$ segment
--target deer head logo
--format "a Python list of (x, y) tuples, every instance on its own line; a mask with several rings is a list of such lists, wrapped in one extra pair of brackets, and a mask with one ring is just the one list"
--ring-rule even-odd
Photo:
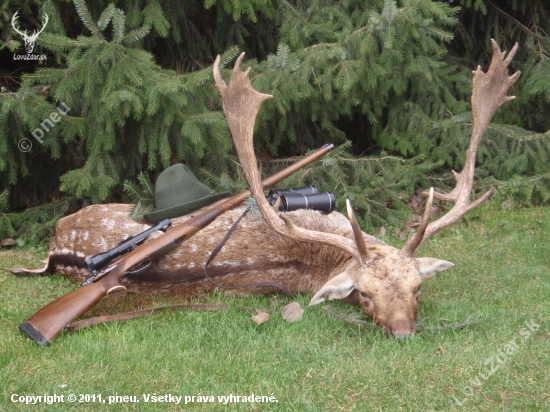
[(12, 26), (17, 33), (21, 35), (25, 43), (25, 47), (28, 54), (32, 54), (35, 44), (36, 40), (41, 33), (42, 33), (45, 28), (47, 24), (49, 19), (47, 14), (44, 14), (45, 18), (42, 29), (38, 31), (35, 30), (31, 36), (27, 35), (26, 29), (23, 33), (20, 31), (18, 27), (16, 27), (16, 21), (18, 17), (18, 11), (13, 16), (11, 22)]

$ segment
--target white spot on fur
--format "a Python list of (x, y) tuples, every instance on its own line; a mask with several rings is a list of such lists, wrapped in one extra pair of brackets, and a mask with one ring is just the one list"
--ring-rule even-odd
[(276, 269), (269, 269), (265, 272), (271, 275), (281, 275), (287, 272), (289, 270), (286, 268), (280, 268)]
[(101, 220), (101, 225), (107, 229), (112, 230), (114, 230), (116, 226), (116, 223), (114, 219), (111, 219), (105, 218)]
[(267, 257), (271, 262), (286, 262), (286, 258), (282, 255), (278, 254), (268, 254)]
[(237, 261), (224, 261), (224, 264), (231, 267), (237, 266), (241, 264), (241, 262)]
[(76, 256), (83, 258), (87, 257), (86, 256), (84, 253), (77, 251), (72, 250), (67, 248), (64, 248), (59, 251), (55, 254), (66, 255), (76, 254)]
[(98, 250), (108, 250), (109, 248), (107, 243), (104, 237), (100, 237), (98, 244)]
[(123, 227), (125, 227), (123, 228), (129, 232), (133, 232), (135, 229), (137, 225), (133, 221), (131, 222), (126, 222)]

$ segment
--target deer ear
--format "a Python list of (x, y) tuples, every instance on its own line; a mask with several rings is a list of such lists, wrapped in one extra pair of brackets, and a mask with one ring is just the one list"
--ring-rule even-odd
[(455, 266), (454, 263), (448, 261), (431, 258), (416, 258), (416, 260), (419, 264), (419, 271), (421, 280), (428, 279), (432, 277), (438, 272), (443, 271), (452, 267)]
[(314, 295), (309, 304), (309, 306), (316, 305), (326, 300), (331, 300), (344, 299), (356, 289), (356, 282), (350, 271), (344, 271), (330, 280)]

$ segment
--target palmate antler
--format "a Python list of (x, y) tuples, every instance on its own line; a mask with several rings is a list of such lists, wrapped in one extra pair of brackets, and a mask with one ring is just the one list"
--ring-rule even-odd
[(512, 60), (518, 48), (517, 42), (505, 59), (506, 52), (501, 52), (495, 41), (491, 39), (493, 51), (493, 56), (488, 72), (484, 73), (479, 66), (473, 73), (473, 89), (471, 98), (473, 115), (473, 129), (464, 167), (461, 173), (452, 172), (457, 182), (456, 187), (448, 194), (434, 192), (433, 196), (440, 200), (456, 202), (453, 208), (446, 214), (439, 219), (428, 224), (430, 215), (431, 203), (430, 198), (426, 205), (426, 211), (421, 225), (415, 234), (401, 250), (404, 255), (414, 257), (421, 244), (436, 232), (455, 223), (472, 210), (487, 200), (494, 193), (494, 188), (492, 188), (476, 200), (470, 203), (470, 197), (473, 184), (476, 156), (479, 144), (495, 112), (502, 104), (515, 98), (515, 96), (507, 96), (508, 90), (516, 81), (520, 75), (520, 70), (508, 77), (508, 66)]
[(252, 88), (249, 76), (250, 68), (242, 72), (243, 52), (237, 60), (228, 86), (224, 81), (219, 68), (220, 56), (216, 58), (214, 65), (214, 78), (222, 97), (223, 109), (229, 125), (237, 152), (251, 190), (255, 198), (263, 218), (269, 227), (281, 235), (297, 240), (328, 245), (340, 249), (354, 257), (361, 266), (371, 258), (349, 202), (347, 202), (348, 212), (353, 230), (356, 243), (345, 237), (328, 233), (307, 230), (296, 226), (283, 214), (277, 214), (264, 197), (259, 172), (253, 146), (253, 132), (256, 116), (263, 102), (271, 98), (271, 95), (260, 93)]

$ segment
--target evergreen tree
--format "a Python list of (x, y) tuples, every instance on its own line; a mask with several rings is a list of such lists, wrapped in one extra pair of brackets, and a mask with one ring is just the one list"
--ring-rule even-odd
[[(433, 0), (347, 0), (341, 3), (327, 0), (217, 0), (176, 2), (165, 0), (62, 3), (46, 0), (35, 3), (13, 1), (0, 6), (1, 56), (6, 57), (0, 105), (0, 182), (9, 191), (10, 213), (49, 202), (66, 205), (47, 209), (55, 215), (73, 210), (75, 198), (83, 202), (124, 201), (123, 188), (138, 204), (136, 216), (152, 205), (151, 181), (170, 163), (183, 162), (213, 186), (237, 191), (247, 186), (238, 165), (211, 72), (213, 58), (220, 53), (225, 67), (242, 51), (247, 52), (246, 65), (251, 65), (255, 88), (275, 96), (263, 106), (257, 122), (256, 145), (264, 175), (284, 165), (280, 158), (303, 154), (329, 141), (343, 146), (325, 159), (287, 180), (287, 185), (314, 184), (336, 193), (340, 208), (347, 196), (353, 201), (365, 226), (402, 225), (408, 196), (420, 187), (454, 185), (450, 170), (462, 168), (470, 132), (471, 70), (478, 64), (488, 66), (491, 35), (508, 50), (516, 39), (521, 46), (513, 68), (524, 72), (514, 91), (518, 99), (499, 112), (479, 150), (477, 176), (480, 186), (497, 183), (500, 194), (531, 202), (547, 201), (550, 193), (548, 176), (550, 83), (548, 72), (548, 11), (543, 0), (504, 2), (484, 0), (439, 1)], [(22, 46), (9, 21), (17, 10), (23, 27), (39, 27), (44, 12), (50, 17), (46, 31), (39, 36), (35, 53), (47, 53), (48, 61), (28, 63), (21, 78), (12, 56)], [(63, 107), (69, 108), (53, 126), (44, 131), (44, 120)], [(53, 218), (36, 217), (44, 235)], [(17, 146), (27, 138), (34, 146), (28, 153)], [(43, 131), (42, 145), (32, 136), (38, 128)], [(14, 223), (20, 214), (4, 214)], [(28, 223), (38, 209), (24, 215)], [(20, 225), (12, 225), (11, 230), (27, 231)]]

